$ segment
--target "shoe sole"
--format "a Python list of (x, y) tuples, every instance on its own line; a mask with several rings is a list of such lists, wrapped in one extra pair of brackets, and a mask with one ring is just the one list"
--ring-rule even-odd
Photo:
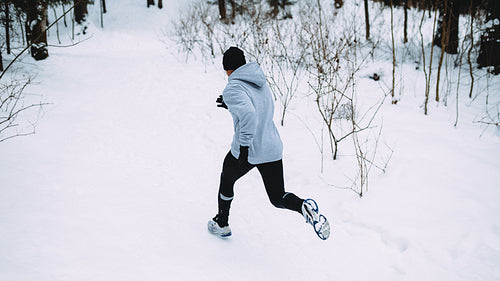
[(328, 221), (325, 216), (321, 215), (319, 216), (319, 220), (314, 222), (313, 227), (317, 235), (320, 239), (325, 240), (329, 238), (330, 234), (330, 225)]
[(209, 233), (210, 233), (218, 237), (222, 238), (226, 238), (232, 235), (232, 232), (226, 233), (221, 233), (219, 232), (211, 226), (210, 221), (207, 226)]
[(325, 240), (329, 238), (330, 234), (330, 225), (328, 221), (324, 215), (320, 214), (319, 213), (319, 209), (317, 204), (314, 200), (310, 199), (306, 199), (304, 202), (312, 209), (312, 213), (308, 208), (305, 208), (312, 220), (307, 222), (312, 225), (314, 230), (319, 238), (323, 240)]

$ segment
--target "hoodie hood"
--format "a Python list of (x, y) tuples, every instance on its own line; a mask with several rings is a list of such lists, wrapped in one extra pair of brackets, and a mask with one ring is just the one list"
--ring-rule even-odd
[(253, 84), (260, 88), (266, 83), (266, 78), (262, 69), (256, 62), (250, 62), (238, 68), (229, 76), (228, 81), (237, 80)]

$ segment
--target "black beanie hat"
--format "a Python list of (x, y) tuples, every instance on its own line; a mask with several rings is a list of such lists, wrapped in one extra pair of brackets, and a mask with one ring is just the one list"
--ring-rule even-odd
[(223, 60), (223, 64), (224, 70), (235, 70), (246, 63), (245, 57), (243, 51), (240, 49), (236, 47), (231, 47), (224, 53)]

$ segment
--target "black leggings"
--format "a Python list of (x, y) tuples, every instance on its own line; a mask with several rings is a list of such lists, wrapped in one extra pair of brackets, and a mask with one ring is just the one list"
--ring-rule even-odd
[(223, 170), (222, 170), (218, 197), (219, 215), (227, 218), (229, 214), (230, 205), (234, 195), (234, 185), (236, 181), (250, 171), (253, 167), (257, 167), (262, 177), (268, 197), (273, 205), (278, 208), (282, 208), (292, 210), (301, 213), (301, 209), (303, 200), (292, 193), (285, 192), (284, 186), (283, 169), (282, 159), (274, 162), (258, 164), (247, 169), (241, 169), (238, 160), (229, 152), (226, 156), (223, 165)]

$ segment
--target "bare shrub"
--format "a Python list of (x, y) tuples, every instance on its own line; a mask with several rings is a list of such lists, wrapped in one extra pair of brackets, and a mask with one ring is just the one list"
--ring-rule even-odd
[(218, 20), (217, 13), (213, 6), (203, 1), (198, 1), (187, 6), (187, 8), (183, 9), (178, 19), (172, 22), (173, 27), (173, 31), (165, 34), (179, 46), (181, 52), (186, 53), (186, 61), (190, 55), (195, 55), (195, 50), (199, 50), (201, 53), (204, 59), (211, 58), (215, 55), (214, 38), (214, 26)]
[(38, 102), (33, 102), (33, 96), (29, 96), (24, 92), (26, 87), (31, 83), (31, 78), (26, 75), (19, 77), (21, 75), (18, 75), (5, 82), (0, 83), (0, 142), (16, 137), (34, 134), (36, 126), (43, 108), (48, 103)]
[(492, 87), (491, 82), (494, 78), (493, 74), (487, 73), (483, 79), (486, 81), (484, 89), (480, 89), (485, 93), (485, 101), (484, 110), (482, 114), (475, 119), (474, 123), (480, 124), (484, 126), (484, 130), (483, 132), (490, 128), (496, 128), (496, 132), (498, 133), (500, 129), (500, 99), (496, 93), (498, 93), (498, 85), (494, 85), (497, 87)]
[[(351, 142), (354, 153), (352, 160), (354, 175), (349, 177), (351, 184), (348, 188), (362, 196), (368, 186), (368, 176), (373, 166), (385, 170), (387, 163), (380, 166), (375, 158), (381, 133), (381, 126), (373, 124), (376, 116), (388, 93), (373, 106), (358, 108), (357, 95), (357, 74), (372, 54), (378, 43), (376, 38), (362, 46), (357, 32), (360, 22), (355, 14), (347, 14), (340, 11), (332, 13), (333, 5), (322, 11), (326, 1), (318, 0), (306, 0), (298, 3), (298, 12), (293, 19), (278, 19), (270, 17), (265, 2), (255, 3), (249, 9), (232, 19), (234, 25), (217, 19), (218, 8), (198, 3), (175, 24), (176, 28), (173, 38), (185, 52), (192, 53), (196, 49), (202, 52), (204, 58), (215, 59), (219, 50), (221, 54), (229, 46), (236, 45), (244, 50), (248, 58), (262, 65), (275, 98), (282, 105), (281, 122), (283, 126), (286, 114), (294, 97), (303, 89), (308, 92), (305, 96), (313, 96), (323, 123), (321, 127), (321, 140), (325, 131), (329, 142), (332, 159), (336, 161), (340, 142)], [(319, 143), (314, 135), (322, 156), (324, 155), (323, 142)], [(378, 135), (371, 132), (378, 127)], [(308, 124), (304, 124), (314, 136)]]
[(290, 103), (296, 94), (306, 72), (305, 70), (306, 54), (309, 44), (300, 46), (302, 37), (296, 35), (302, 32), (301, 26), (294, 21), (275, 21), (270, 30), (270, 35), (273, 40), (269, 40), (265, 47), (269, 60), (266, 70), (268, 73), (268, 79), (271, 89), (282, 105), (281, 125), (284, 125), (285, 115)]
[[(376, 165), (375, 157), (381, 132), (381, 126), (374, 125), (374, 120), (388, 93), (374, 105), (368, 108), (358, 108), (357, 77), (359, 70), (363, 67), (377, 45), (376, 39), (362, 47), (357, 31), (359, 23), (355, 19), (356, 15), (351, 14), (331, 13), (327, 6), (324, 12), (322, 0), (306, 1), (303, 7), (301, 7), (300, 22), (303, 30), (301, 34), (306, 44), (300, 45), (307, 48), (306, 59), (309, 77), (308, 84), (315, 98), (316, 105), (329, 139), (332, 161), (337, 159), (340, 143), (350, 140), (353, 148), (356, 168), (354, 175), (349, 177), (351, 185), (345, 188), (352, 190), (361, 196), (368, 186), (368, 178), (371, 168)], [(374, 138), (371, 134), (372, 129), (380, 127), (379, 135)]]
[(364, 55), (360, 60), (357, 59), (359, 46), (355, 25), (349, 25), (347, 20), (342, 24), (336, 25), (345, 27), (335, 33), (330, 27), (335, 26), (337, 18), (329, 14), (325, 15), (320, 1), (315, 2), (309, 1), (307, 5), (301, 9), (301, 21), (304, 36), (309, 42), (305, 45), (310, 49), (307, 59), (309, 78), (308, 85), (314, 94), (318, 110), (328, 131), (333, 160), (337, 158), (338, 147), (340, 142), (358, 130), (356, 129), (346, 131), (340, 117), (346, 110), (352, 115), (345, 120), (355, 120), (356, 116), (354, 110), (356, 79), (356, 74), (365, 62), (368, 55)]

